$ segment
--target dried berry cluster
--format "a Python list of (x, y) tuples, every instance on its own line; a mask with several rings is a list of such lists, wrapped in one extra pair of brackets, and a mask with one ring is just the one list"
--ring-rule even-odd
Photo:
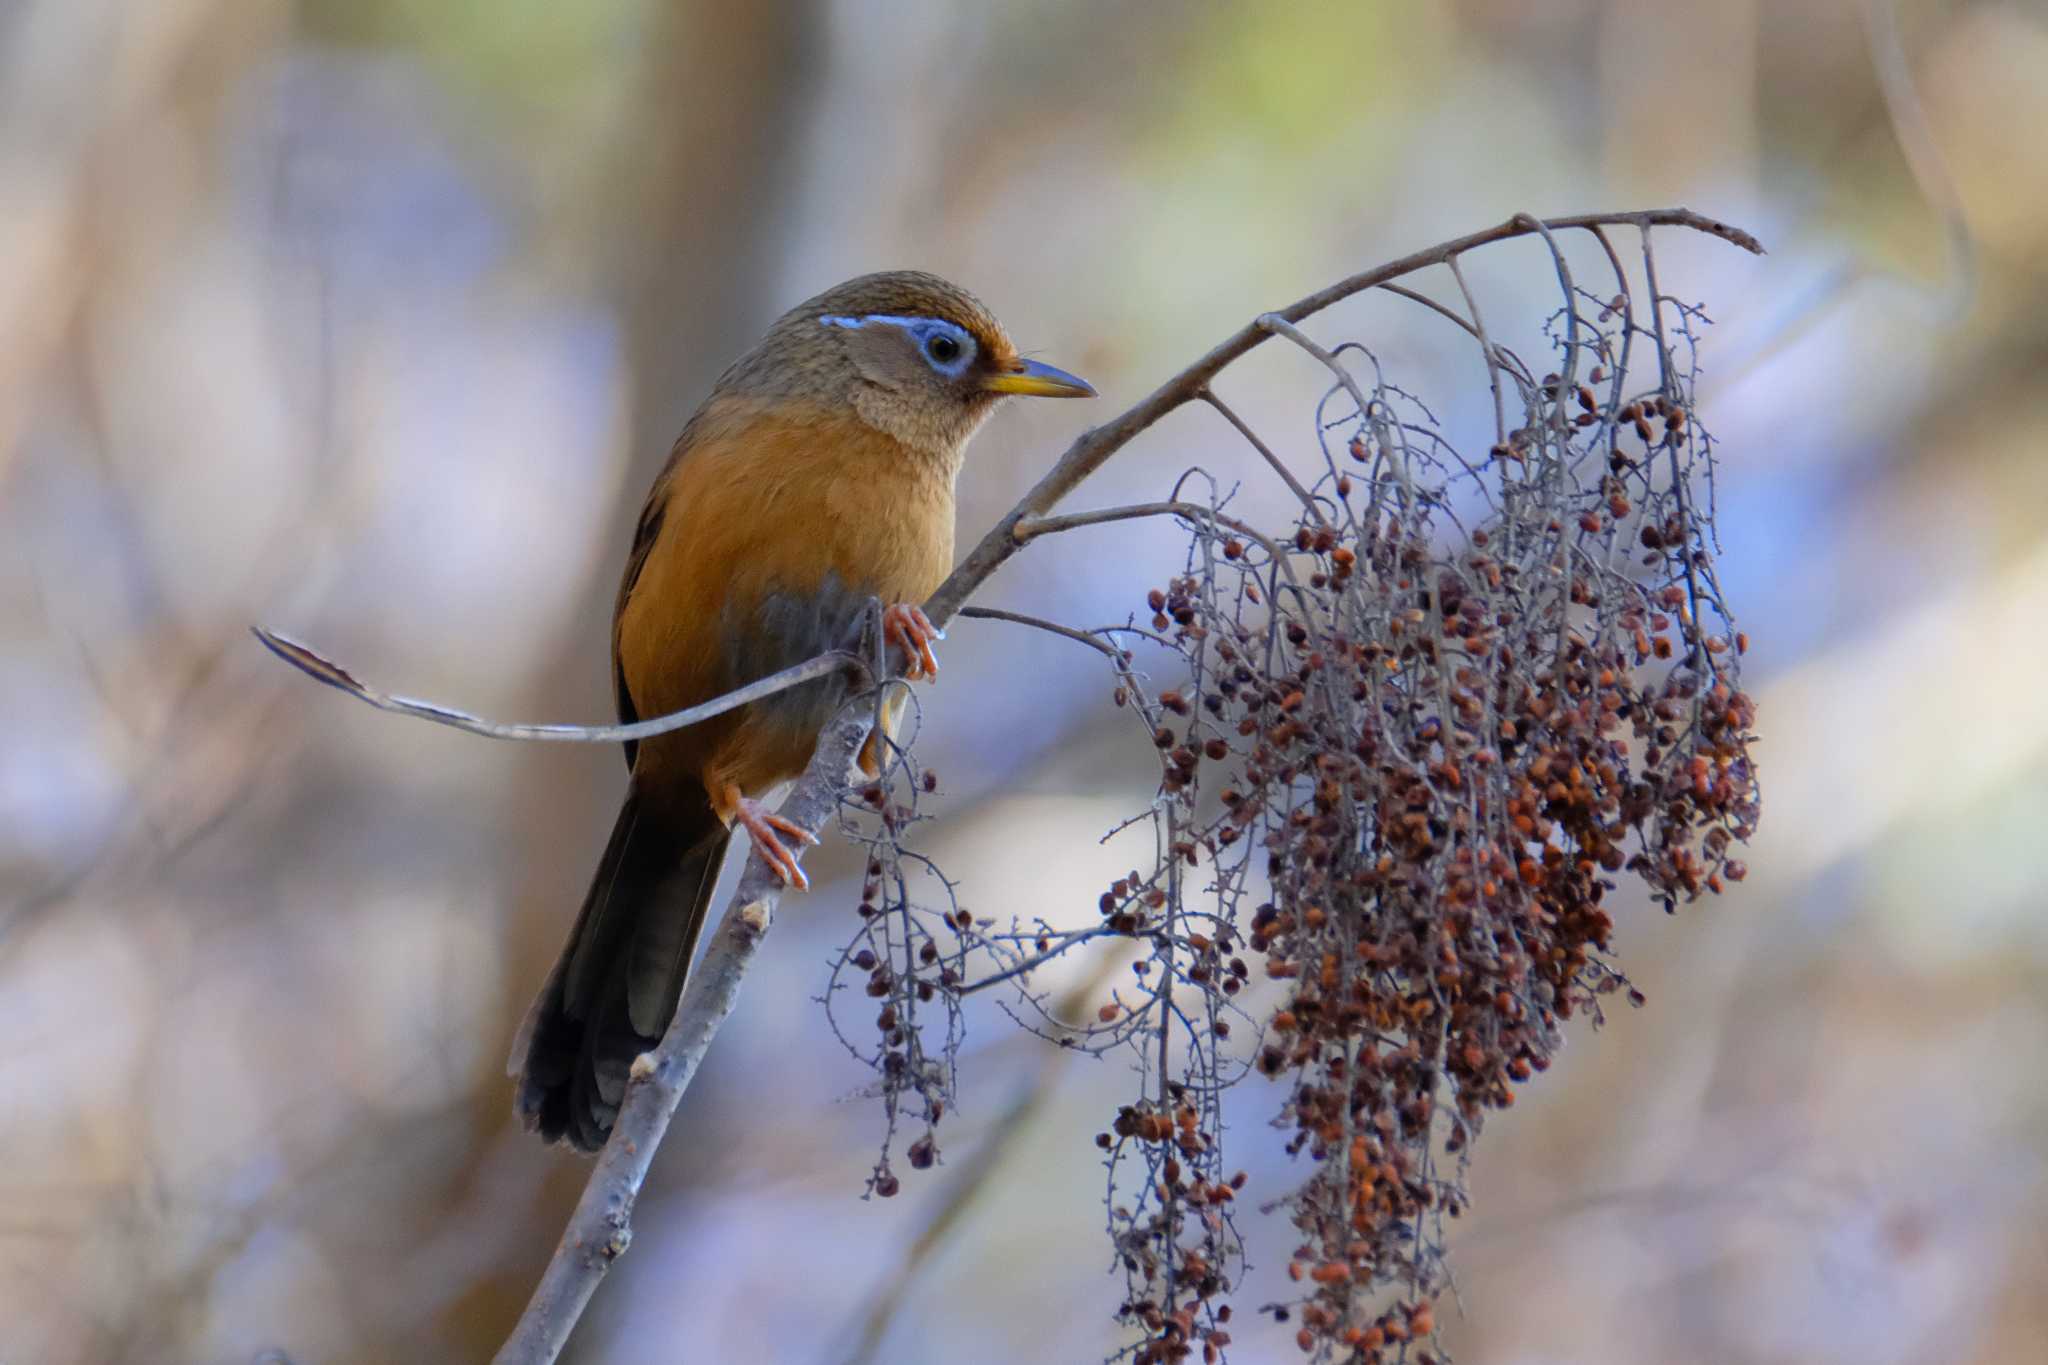
[[(1113, 661), (1116, 701), (1143, 724), (1161, 763), (1158, 798), (1124, 826), (1150, 825), (1153, 858), (1104, 890), (1094, 926), (1059, 932), (1041, 920), (999, 932), (960, 909), (950, 884), (902, 840), (931, 781), (892, 746), (880, 777), (848, 801), (870, 856), (857, 936), (835, 969), (827, 1009), (859, 988), (876, 1010), (871, 1043), (846, 1045), (877, 1070), (889, 1131), (869, 1188), (895, 1194), (890, 1148), (905, 1115), (923, 1125), (907, 1154), (914, 1168), (936, 1160), (935, 1124), (951, 1104), (962, 995), (983, 984), (1020, 982), (1019, 1021), (1068, 1047), (1135, 1056), (1139, 1091), (1097, 1138), (1108, 1169), (1108, 1232), (1127, 1287), (1119, 1314), (1137, 1330), (1123, 1354), (1142, 1365), (1222, 1357), (1232, 1338), (1231, 1292), (1246, 1263), (1236, 1220), (1248, 1180), (1224, 1164), (1222, 1095), (1255, 1073), (1287, 1087), (1278, 1122), (1305, 1166), (1298, 1186), (1260, 1205), (1291, 1216), (1290, 1298), (1264, 1306), (1313, 1360), (1432, 1365), (1446, 1221), (1465, 1209), (1464, 1166), (1486, 1119), (1556, 1055), (1566, 1023), (1628, 986), (1611, 961), (1612, 899), (1628, 877), (1668, 909), (1744, 876), (1730, 850), (1755, 830), (1759, 799), (1749, 749), (1754, 716), (1712, 559), (1712, 438), (1695, 416), (1697, 310), (1660, 295), (1641, 319), (1611, 250), (1620, 293), (1606, 301), (1577, 290), (1557, 257), (1566, 306), (1547, 326), (1559, 371), (1539, 377), (1474, 323), (1496, 420), (1485, 454), (1467, 458), (1418, 399), (1387, 383), (1370, 351), (1294, 340), (1337, 376), (1316, 413), (1320, 475), (1303, 487), (1295, 524), (1270, 535), (1232, 515), (1221, 490), (1168, 504), (1192, 533), (1186, 564), (1128, 625), (1084, 633)], [(1059, 1019), (1027, 985), (1029, 968), (1099, 936), (1137, 944), (1130, 977), (1083, 1027)], [(1134, 651), (1163, 649), (1180, 685), (1151, 696)], [(915, 904), (909, 885), (922, 872), (942, 888), (935, 908)]]
[[(1214, 1356), (1222, 1341), (1231, 1229), (1210, 1214), (1234, 1200), (1236, 1183), (1218, 1189), (1214, 1091), (1229, 1082), (1222, 1044), (1243, 992), (1258, 977), (1282, 983), (1251, 1061), (1290, 1089), (1281, 1120), (1307, 1174), (1283, 1200), (1299, 1237), (1287, 1270), (1299, 1293), (1268, 1308), (1316, 1359), (1430, 1361), (1446, 1219), (1464, 1209), (1463, 1165), (1488, 1111), (1512, 1105), (1518, 1085), (1549, 1066), (1567, 1021), (1627, 984), (1610, 962), (1610, 897), (1630, 873), (1668, 908), (1744, 875), (1728, 850), (1755, 829), (1758, 796), (1748, 748), (1754, 711), (1735, 674), (1744, 646), (1719, 602), (1702, 488), (1712, 440), (1691, 416), (1693, 310), (1677, 309), (1682, 355), (1631, 320), (1621, 298), (1595, 322), (1570, 317), (1563, 374), (1534, 378), (1502, 351), (1498, 371), (1521, 394), (1524, 420), (1475, 465), (1456, 456), (1420, 404), (1380, 382), (1340, 421), (1348, 436), (1289, 535), (1263, 538), (1216, 510), (1187, 516), (1195, 535), (1186, 571), (1148, 599), (1151, 627), (1187, 660), (1190, 685), (1158, 697), (1165, 837), (1158, 872), (1122, 879), (1102, 900), (1106, 927), (1150, 940), (1161, 987), (1182, 992), (1178, 1006), (1136, 1010), (1163, 1036), (1184, 1024), (1177, 1076), (1156, 1101), (1125, 1108), (1105, 1146), (1148, 1154), (1135, 1200), (1113, 1208), (1112, 1231), (1134, 1286), (1124, 1313), (1146, 1330), (1132, 1354), (1143, 1362)], [(1628, 347), (1657, 346), (1656, 390), (1625, 394)], [(1183, 896), (1181, 881), (1206, 866), (1209, 897)], [(1151, 1079), (1171, 1065), (1162, 1040)]]
[[(928, 859), (904, 846), (906, 831), (923, 820), (919, 800), (937, 789), (936, 775), (912, 761), (908, 735), (882, 743), (878, 775), (848, 793), (842, 804), (842, 832), (868, 852), (855, 935), (835, 960), (823, 1002), (834, 1033), (853, 1055), (877, 1074), (874, 1089), (883, 1102), (886, 1125), (880, 1152), (867, 1184), (872, 1195), (889, 1199), (902, 1189), (891, 1155), (906, 1120), (919, 1130), (903, 1154), (913, 1169), (928, 1169), (938, 1161), (937, 1125), (952, 1104), (963, 1025), (957, 988), (964, 982), (968, 956), (979, 949), (1002, 957), (1009, 950), (986, 939), (987, 927), (958, 905), (952, 886)], [(875, 1010), (869, 1029), (852, 1028), (840, 1016), (851, 998)], [(938, 888), (939, 906), (926, 906), (913, 895), (912, 886), (927, 881)], [(914, 717), (916, 699), (904, 695)]]

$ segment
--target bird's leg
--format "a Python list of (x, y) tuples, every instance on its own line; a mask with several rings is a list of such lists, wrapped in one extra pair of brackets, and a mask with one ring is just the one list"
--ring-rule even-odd
[(935, 680), (939, 670), (938, 662), (931, 646), (934, 641), (945, 639), (943, 631), (934, 625), (919, 606), (909, 603), (897, 603), (886, 608), (882, 614), (883, 640), (902, 648), (908, 660), (904, 676), (911, 681), (923, 678)]
[(732, 812), (731, 818), (746, 830), (764, 861), (775, 871), (784, 885), (808, 891), (808, 880), (798, 863), (797, 856), (783, 840), (785, 834), (803, 846), (817, 845), (818, 838), (742, 792), (736, 784), (729, 784), (724, 791), (724, 802)]

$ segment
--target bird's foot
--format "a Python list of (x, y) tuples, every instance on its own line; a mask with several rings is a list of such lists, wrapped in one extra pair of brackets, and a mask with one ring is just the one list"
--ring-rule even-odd
[(945, 638), (943, 630), (935, 626), (919, 606), (908, 603), (897, 603), (886, 608), (882, 615), (882, 630), (885, 641), (902, 649), (907, 659), (905, 677), (910, 680), (935, 679), (940, 668), (931, 644)]
[(802, 846), (812, 846), (820, 842), (814, 835), (751, 798), (735, 793), (733, 819), (746, 830), (759, 854), (785, 885), (808, 891), (808, 879), (799, 865), (797, 855), (784, 840), (785, 835)]

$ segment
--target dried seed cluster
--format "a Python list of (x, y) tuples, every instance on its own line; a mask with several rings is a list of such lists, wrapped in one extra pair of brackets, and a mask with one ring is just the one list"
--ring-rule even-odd
[[(1112, 1232), (1134, 1287), (1123, 1312), (1145, 1332), (1131, 1353), (1140, 1362), (1216, 1357), (1234, 1241), (1216, 1192), (1220, 1131), (1207, 1097), (1229, 1082), (1223, 1042), (1242, 993), (1261, 978), (1282, 983), (1251, 1064), (1289, 1089), (1280, 1120), (1307, 1165), (1302, 1183), (1282, 1199), (1299, 1237), (1287, 1269), (1298, 1295), (1266, 1308), (1314, 1359), (1429, 1362), (1443, 1266), (1443, 1221), (1464, 1211), (1463, 1166), (1488, 1112), (1513, 1104), (1517, 1087), (1551, 1065), (1566, 1021), (1628, 986), (1611, 962), (1611, 897), (1629, 874), (1668, 909), (1744, 876), (1729, 850), (1755, 830), (1759, 798), (1749, 748), (1755, 711), (1736, 674), (1747, 639), (1731, 631), (1718, 591), (1701, 484), (1712, 447), (1690, 404), (1693, 310), (1679, 309), (1681, 354), (1630, 321), (1623, 302), (1559, 343), (1567, 365), (1608, 391), (1501, 362), (1526, 419), (1476, 465), (1456, 457), (1418, 402), (1382, 383), (1348, 420), (1353, 432), (1290, 533), (1263, 538), (1218, 512), (1194, 519), (1187, 570), (1146, 598), (1149, 625), (1187, 661), (1188, 686), (1160, 693), (1151, 735), (1162, 760), (1163, 856), (1154, 875), (1121, 879), (1101, 899), (1106, 926), (1153, 941), (1157, 982), (1179, 988), (1186, 1061), (1159, 1099), (1126, 1107), (1102, 1142), (1117, 1157), (1146, 1156), (1137, 1200), (1113, 1208)], [(1623, 398), (1628, 346), (1659, 346), (1659, 390)], [(1182, 877), (1207, 867), (1207, 903), (1182, 894)], [(1132, 1014), (1170, 1032), (1166, 1010), (1148, 1002)]]
[[(871, 1195), (890, 1199), (902, 1190), (892, 1155), (905, 1122), (917, 1129), (903, 1155), (914, 1170), (929, 1169), (940, 1159), (937, 1124), (954, 1103), (958, 1051), (965, 1034), (957, 988), (964, 979), (968, 956), (979, 949), (1001, 957), (1009, 950), (987, 941), (987, 928), (958, 904), (953, 887), (924, 856), (905, 846), (907, 831), (924, 820), (919, 799), (938, 790), (936, 775), (912, 762), (908, 736), (884, 746), (880, 774), (849, 792), (842, 802), (841, 832), (868, 852), (854, 936), (835, 960), (823, 1001), (834, 1035), (877, 1076), (873, 1088), (882, 1100), (886, 1124), (880, 1152), (866, 1184)], [(874, 1010), (866, 1029), (844, 1017), (850, 1000)], [(924, 904), (912, 886), (936, 886), (938, 905)]]
[[(1154, 856), (1104, 889), (1093, 929), (1058, 931), (1041, 919), (1000, 932), (959, 908), (950, 883), (902, 841), (931, 782), (893, 746), (881, 777), (849, 799), (849, 832), (870, 850), (858, 932), (835, 968), (827, 1009), (856, 997), (876, 1009), (868, 1044), (841, 1039), (876, 1071), (889, 1129), (869, 1189), (885, 1197), (900, 1189), (889, 1155), (904, 1117), (921, 1125), (905, 1155), (914, 1169), (937, 1160), (936, 1122), (951, 1107), (963, 985), (1017, 980), (1013, 1018), (1065, 1047), (1134, 1056), (1139, 1090), (1096, 1138), (1108, 1169), (1108, 1223), (1138, 1365), (1221, 1359), (1234, 1333), (1229, 1295), (1245, 1265), (1237, 1218), (1248, 1180), (1224, 1163), (1222, 1094), (1255, 1073), (1286, 1087), (1277, 1121), (1303, 1163), (1300, 1183), (1260, 1205), (1291, 1218), (1290, 1297), (1262, 1307), (1312, 1360), (1433, 1365), (1446, 1223), (1467, 1207), (1462, 1174), (1486, 1118), (1552, 1062), (1567, 1021), (1630, 989), (1612, 962), (1612, 900), (1628, 878), (1669, 909), (1744, 877), (1731, 853), (1757, 826), (1752, 703), (1739, 684), (1746, 638), (1733, 630), (1714, 571), (1711, 438), (1694, 411), (1698, 311), (1663, 296), (1643, 323), (1626, 289), (1608, 302), (1571, 289), (1548, 329), (1561, 372), (1539, 376), (1481, 333), (1497, 427), (1483, 457), (1462, 456), (1421, 401), (1386, 382), (1372, 353), (1353, 344), (1325, 359), (1344, 371), (1316, 413), (1322, 467), (1293, 526), (1271, 535), (1234, 517), (1214, 483), (1201, 504), (1174, 490), (1192, 537), (1184, 566), (1126, 626), (1102, 629), (1116, 676), (1113, 699), (1143, 726), (1161, 766), (1157, 799), (1123, 826), (1150, 825)], [(1138, 944), (1129, 979), (1077, 1025), (1024, 985), (1035, 964), (1104, 935)], [(1167, 650), (1181, 681), (1153, 696), (1132, 655), (1143, 640)], [(917, 904), (908, 888), (920, 872), (940, 887), (937, 906)]]

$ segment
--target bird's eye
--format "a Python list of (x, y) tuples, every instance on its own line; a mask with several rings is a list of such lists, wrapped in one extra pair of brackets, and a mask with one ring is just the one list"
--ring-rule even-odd
[(961, 353), (961, 343), (950, 335), (940, 333), (929, 338), (925, 345), (926, 353), (933, 361), (942, 365), (949, 364), (957, 359)]

